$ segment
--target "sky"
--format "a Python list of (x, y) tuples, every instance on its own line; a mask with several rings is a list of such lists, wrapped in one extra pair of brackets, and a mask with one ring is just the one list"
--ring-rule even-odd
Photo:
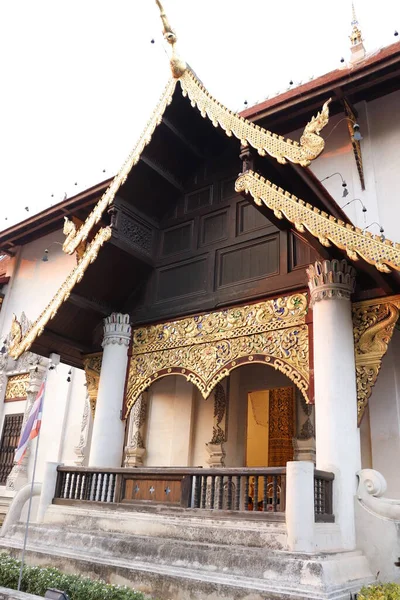
[[(14, 0), (0, 3), (0, 72), (2, 92), (0, 99), (0, 148), (1, 190), (0, 231), (26, 218), (115, 174), (136, 142), (159, 98), (170, 75), (168, 58), (157, 8), (153, 0)], [(287, 89), (291, 80), (297, 85), (341, 66), (341, 56), (347, 61), (350, 55), (351, 0), (164, 0), (164, 8), (178, 36), (178, 50), (213, 95), (230, 108), (237, 111), (263, 100)], [(400, 28), (400, 2), (396, 0), (356, 0), (355, 7), (367, 52), (373, 52), (398, 40), (393, 31)]]

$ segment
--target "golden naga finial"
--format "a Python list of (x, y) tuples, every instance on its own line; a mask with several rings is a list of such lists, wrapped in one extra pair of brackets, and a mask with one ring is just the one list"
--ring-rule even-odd
[(171, 69), (173, 77), (177, 79), (183, 75), (186, 70), (187, 66), (185, 62), (180, 59), (176, 52), (175, 47), (177, 40), (176, 34), (170, 25), (162, 4), (160, 0), (155, 0), (160, 12), (160, 16), (163, 24), (163, 34), (166, 41), (171, 45), (172, 51), (170, 62)]
[(312, 160), (323, 151), (325, 144), (324, 139), (319, 135), (321, 131), (329, 122), (329, 105), (332, 99), (328, 99), (324, 104), (321, 111), (316, 114), (306, 126), (300, 140), (300, 144), (303, 148), (308, 159)]
[(359, 24), (356, 16), (354, 2), (352, 4), (352, 32), (350, 36), (350, 38), (352, 45), (356, 45), (363, 42), (361, 31), (358, 26)]

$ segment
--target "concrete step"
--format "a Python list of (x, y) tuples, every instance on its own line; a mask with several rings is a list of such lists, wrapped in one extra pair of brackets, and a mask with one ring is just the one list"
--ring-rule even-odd
[[(52, 505), (46, 513), (46, 523), (30, 525), (27, 553), (30, 563), (56, 566), (67, 572), (76, 572), (95, 577), (101, 577), (113, 583), (126, 584), (153, 594), (157, 598), (180, 600), (306, 600), (348, 600), (351, 593), (372, 579), (365, 557), (359, 551), (306, 554), (292, 553), (287, 550), (285, 524), (281, 522), (269, 522), (255, 515), (245, 518), (201, 511), (161, 510), (111, 510), (100, 507)], [(21, 523), (13, 526), (6, 538), (0, 538), (0, 547), (18, 555), (23, 542), (24, 527)]]
[(273, 521), (264, 519), (262, 513), (236, 516), (228, 515), (221, 516), (220, 512), (210, 511), (171, 509), (141, 509), (115, 510), (104, 507), (53, 505), (46, 511), (45, 524), (76, 529), (82, 532), (115, 533), (150, 536), (154, 538), (167, 538), (173, 540), (178, 540), (234, 546), (244, 546), (250, 548), (268, 548), (272, 550), (287, 550), (287, 540), (286, 525), (283, 520)]
[[(67, 572), (76, 573), (95, 578), (100, 577), (114, 584), (126, 584), (155, 597), (178, 600), (348, 600), (351, 592), (359, 590), (362, 585), (371, 579), (364, 557), (358, 552), (337, 553), (330, 555), (296, 555), (283, 552), (278, 563), (271, 564), (267, 555), (265, 561), (265, 570), (262, 577), (255, 577), (234, 574), (227, 565), (223, 571), (211, 568), (207, 570), (178, 564), (167, 565), (156, 562), (147, 562), (131, 556), (121, 557), (109, 556), (97, 551), (92, 553), (91, 549), (71, 549), (64, 546), (64, 538), (60, 538), (58, 545), (50, 547), (35, 540), (28, 539), (26, 557), (28, 563), (40, 566), (51, 565)], [(0, 538), (0, 547), (6, 548), (12, 555), (19, 556), (23, 542), (13, 537), (8, 539)]]

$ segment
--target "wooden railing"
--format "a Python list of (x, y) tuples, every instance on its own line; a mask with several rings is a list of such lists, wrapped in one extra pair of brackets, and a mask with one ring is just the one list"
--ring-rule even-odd
[(314, 470), (314, 502), (315, 522), (334, 522), (333, 509), (333, 486), (334, 474), (324, 471)]
[[(162, 504), (197, 509), (220, 511), (284, 514), (286, 505), (286, 468), (234, 468), (214, 469), (192, 468), (125, 468), (113, 469), (58, 467), (57, 483), (53, 502), (60, 504), (71, 504), (92, 502), (108, 504)], [(315, 471), (315, 515), (317, 521), (333, 521), (331, 496), (333, 475), (325, 472)]]

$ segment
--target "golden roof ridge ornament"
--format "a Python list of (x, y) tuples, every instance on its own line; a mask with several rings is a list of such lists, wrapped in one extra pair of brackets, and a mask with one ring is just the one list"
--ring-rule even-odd
[(350, 38), (352, 45), (355, 45), (363, 42), (362, 34), (360, 29), (359, 27), (359, 23), (356, 16), (354, 2), (352, 2), (352, 19), (351, 23), (352, 27), (352, 32), (350, 36)]
[(389, 273), (391, 268), (400, 272), (400, 243), (394, 243), (389, 240), (382, 241), (380, 237), (337, 219), (300, 199), (265, 179), (257, 173), (249, 170), (238, 177), (235, 184), (235, 189), (238, 193), (243, 192), (249, 192), (258, 206), (264, 204), (273, 211), (276, 217), (280, 219), (284, 217), (295, 226), (298, 231), (303, 232), (307, 230), (324, 246), (328, 247), (332, 244), (338, 248), (345, 251), (351, 260), (356, 261), (360, 257), (370, 264), (375, 266), (378, 271)]
[(213, 98), (185, 62), (178, 57), (175, 48), (177, 37), (170, 24), (160, 0), (155, 0), (160, 12), (163, 28), (163, 35), (172, 48), (170, 63), (173, 76), (169, 81), (163, 94), (139, 140), (103, 195), (79, 229), (65, 216), (64, 231), (66, 238), (63, 245), (63, 251), (68, 254), (73, 254), (82, 242), (86, 240), (93, 228), (100, 220), (104, 212), (113, 201), (119, 189), (125, 182), (131, 170), (139, 161), (144, 148), (148, 145), (157, 126), (161, 123), (164, 112), (171, 101), (178, 79), (181, 86), (183, 95), (188, 96), (193, 107), (197, 107), (202, 116), (209, 119), (215, 127), (221, 126), (228, 137), (234, 135), (243, 145), (247, 144), (258, 151), (261, 156), (270, 155), (283, 165), (288, 161), (305, 166), (320, 155), (324, 148), (325, 142), (319, 134), (329, 121), (329, 99), (324, 105), (322, 109), (306, 126), (299, 143), (273, 133), (251, 122), (230, 110)]
[(172, 28), (167, 17), (164, 9), (162, 4), (160, 0), (155, 0), (160, 12), (160, 17), (162, 21), (163, 27), (163, 32), (164, 38), (171, 47), (171, 53), (170, 64), (173, 77), (176, 79), (180, 78), (186, 70), (187, 66), (185, 62), (177, 55), (175, 46), (177, 42), (177, 36), (175, 32)]

